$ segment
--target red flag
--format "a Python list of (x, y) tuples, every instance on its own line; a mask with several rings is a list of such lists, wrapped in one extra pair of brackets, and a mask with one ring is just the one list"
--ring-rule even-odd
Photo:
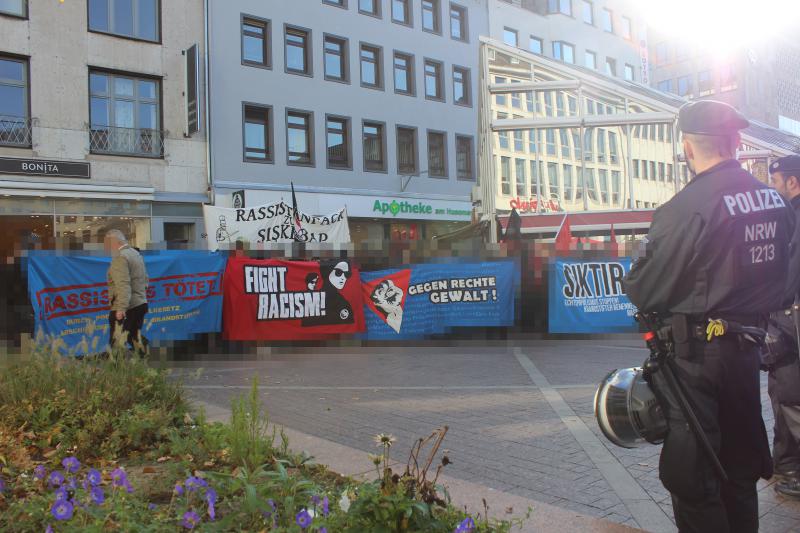
[(568, 251), (572, 240), (570, 225), (567, 213), (565, 215), (560, 228), (555, 238), (555, 247), (557, 251)]

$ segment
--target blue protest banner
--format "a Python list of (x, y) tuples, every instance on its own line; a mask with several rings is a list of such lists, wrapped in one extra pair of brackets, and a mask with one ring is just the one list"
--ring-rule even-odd
[(517, 264), (511, 261), (496, 262), (427, 264), (413, 265), (404, 268), (373, 272), (362, 272), (361, 277), (368, 339), (409, 339), (444, 333), (450, 328), (462, 326), (471, 327), (509, 326), (514, 324), (514, 311), (516, 290), (519, 286), (520, 272)]
[[(106, 272), (110, 263), (110, 257), (91, 255), (63, 255), (50, 252), (35, 252), (28, 259), (28, 289), (35, 314), (37, 335), (46, 335), (60, 352), (78, 355), (102, 352), (107, 345), (109, 328), (108, 321), (109, 307)], [(147, 293), (149, 310), (141, 332), (151, 341), (190, 339), (198, 333), (221, 331), (222, 278), (227, 256), (214, 252), (176, 251), (162, 251), (143, 254), (149, 278)]]
[(634, 316), (636, 309), (624, 293), (622, 279), (630, 269), (631, 262), (630, 258), (589, 261), (558, 259), (552, 263), (549, 278), (549, 333), (617, 333), (638, 331)]

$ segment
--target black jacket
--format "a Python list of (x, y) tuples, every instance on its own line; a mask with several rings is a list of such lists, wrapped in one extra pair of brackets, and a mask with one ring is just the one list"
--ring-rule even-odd
[(646, 243), (646, 255), (635, 263), (623, 283), (631, 302), (644, 312), (657, 312), (667, 315), (677, 313), (702, 317), (713, 315), (717, 317), (764, 314), (781, 308), (786, 290), (790, 243), (795, 229), (795, 215), (779, 194), (756, 179), (735, 160), (727, 160), (696, 176), (687, 186), (668, 202), (656, 210)]

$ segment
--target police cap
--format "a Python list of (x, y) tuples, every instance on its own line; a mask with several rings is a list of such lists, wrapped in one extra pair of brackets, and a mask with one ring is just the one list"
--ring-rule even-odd
[(772, 174), (776, 172), (784, 173), (785, 176), (791, 175), (800, 176), (800, 156), (796, 155), (790, 155), (778, 159), (771, 163), (769, 167), (769, 173)]
[(725, 103), (712, 100), (698, 100), (684, 105), (679, 109), (678, 124), (680, 129), (683, 133), (703, 135), (719, 136), (730, 135), (749, 126), (749, 121), (733, 107)]

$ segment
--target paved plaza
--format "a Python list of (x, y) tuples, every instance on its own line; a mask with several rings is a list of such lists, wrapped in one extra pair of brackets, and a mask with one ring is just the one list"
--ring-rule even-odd
[[(196, 399), (218, 407), (229, 407), (232, 397), (246, 391), (253, 376), (258, 375), (262, 396), (274, 422), (301, 432), (359, 450), (375, 452), (372, 436), (383, 431), (397, 436), (395, 459), (404, 462), (413, 441), (444, 425), (450, 428), (444, 445), (453, 464), (447, 467), (448, 476), (590, 516), (652, 531), (674, 531), (669, 495), (658, 482), (658, 446), (629, 450), (615, 447), (602, 437), (593, 416), (592, 401), (596, 385), (610, 369), (640, 365), (647, 355), (638, 339), (584, 341), (535, 341), (455, 344), (450, 346), (299, 348), (267, 349), (257, 357), (214, 358), (176, 365), (175, 374), (182, 377)], [(762, 532), (800, 531), (800, 504), (775, 495), (770, 483), (759, 484)], [(764, 375), (762, 381), (764, 415), (769, 429), (772, 425)], [(193, 370), (203, 366), (199, 377)]]

